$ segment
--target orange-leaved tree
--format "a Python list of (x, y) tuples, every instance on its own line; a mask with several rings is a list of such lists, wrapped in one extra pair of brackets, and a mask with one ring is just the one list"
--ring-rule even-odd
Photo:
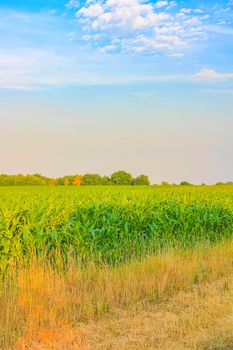
[(73, 182), (75, 186), (81, 186), (82, 178), (84, 178), (80, 175), (79, 175), (75, 176), (75, 177)]

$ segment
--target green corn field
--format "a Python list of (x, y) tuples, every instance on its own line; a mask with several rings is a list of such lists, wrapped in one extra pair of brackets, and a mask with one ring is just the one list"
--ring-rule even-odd
[(12, 187), (0, 188), (0, 266), (3, 271), (12, 265), (29, 261), (31, 256), (45, 257), (51, 260), (54, 264), (59, 263), (65, 264), (70, 257), (82, 262), (91, 261), (115, 264), (174, 248), (194, 248), (201, 244), (208, 245), (233, 236), (233, 186), (152, 186), (150, 187), (87, 187), (83, 188), (73, 187)]

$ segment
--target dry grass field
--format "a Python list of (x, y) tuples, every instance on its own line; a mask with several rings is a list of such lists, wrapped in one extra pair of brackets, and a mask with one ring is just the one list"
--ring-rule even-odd
[(43, 349), (47, 350), (64, 349), (70, 350), (119, 349), (127, 350), (150, 349), (233, 349), (233, 242), (230, 241), (212, 248), (192, 251), (173, 252), (144, 259), (143, 261), (129, 263), (121, 267), (98, 267), (91, 265), (83, 271), (72, 264), (66, 274), (55, 272), (45, 265), (36, 263), (31, 265), (30, 269), (23, 269), (14, 275), (8, 275), (1, 293), (1, 304), (0, 329), (1, 349), (24, 350), (28, 349), (35, 350)]

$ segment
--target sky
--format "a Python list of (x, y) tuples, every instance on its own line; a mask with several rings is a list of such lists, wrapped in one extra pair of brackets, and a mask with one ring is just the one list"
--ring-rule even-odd
[(122, 168), (135, 176), (145, 172), (153, 183), (186, 181), (211, 184), (220, 181), (233, 181), (233, 0), (214, 1), (90, 0), (1, 0), (0, 11), (0, 173), (14, 174), (21, 173), (39, 173), (56, 177), (68, 174), (98, 173), (108, 175)]

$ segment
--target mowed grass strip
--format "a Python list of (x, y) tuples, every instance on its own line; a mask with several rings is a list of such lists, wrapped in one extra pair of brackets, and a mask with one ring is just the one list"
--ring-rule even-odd
[(223, 286), (227, 292), (229, 282), (227, 278), (232, 275), (233, 257), (233, 243), (230, 241), (218, 246), (207, 249), (200, 249), (193, 251), (185, 251), (169, 253), (148, 258), (141, 261), (130, 262), (118, 267), (100, 266), (93, 264), (89, 265), (84, 269), (78, 269), (77, 265), (70, 263), (69, 268), (65, 274), (54, 270), (45, 263), (34, 262), (30, 266), (20, 270), (16, 273), (5, 276), (4, 288), (1, 289), (0, 306), (1, 310), (0, 323), (0, 349), (10, 349), (15, 343), (19, 344), (20, 339), (31, 339), (43, 330), (52, 332), (60, 327), (71, 327), (78, 330), (91, 322), (100, 322), (108, 315), (114, 315), (117, 310), (136, 310), (140, 313), (151, 305), (166, 305), (177, 293), (195, 291), (198, 287), (226, 278)]

